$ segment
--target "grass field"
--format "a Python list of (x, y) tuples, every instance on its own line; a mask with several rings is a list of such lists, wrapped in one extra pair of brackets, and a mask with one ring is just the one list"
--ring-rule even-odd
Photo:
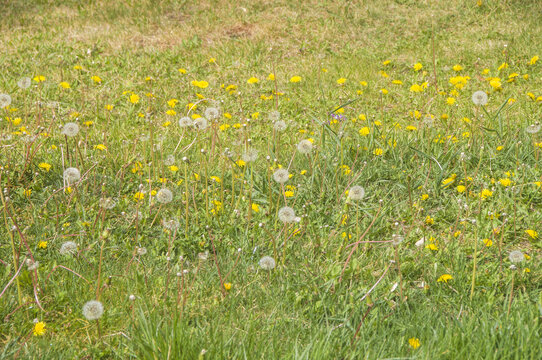
[(489, 0), (275, 1), (14, 1), (0, 0), (0, 359), (540, 359), (542, 355), (542, 130), (542, 3), (538, 1)]

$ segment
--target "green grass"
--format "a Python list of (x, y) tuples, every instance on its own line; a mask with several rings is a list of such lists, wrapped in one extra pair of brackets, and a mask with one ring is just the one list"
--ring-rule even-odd
[[(11, 95), (12, 105), (0, 110), (0, 183), (2, 190), (0, 240), (0, 342), (0, 358), (289, 359), (537, 359), (542, 351), (541, 333), (542, 131), (532, 135), (524, 130), (542, 119), (542, 60), (531, 60), (542, 55), (542, 5), (535, 1), (366, 1), (355, 2), (291, 1), (186, 2), (122, 1), (62, 1), (0, 1), (0, 65), (0, 92)], [(221, 115), (203, 131), (179, 128), (179, 117), (200, 114), (217, 105)], [(83, 304), (98, 297), (106, 309), (98, 324), (84, 318)], [(69, 166), (79, 168), (83, 179), (66, 190), (62, 172)], [(291, 206), (301, 221), (284, 226), (278, 217), (279, 207)], [(165, 186), (173, 192), (173, 202), (161, 206), (151, 194)], [(293, 175), (281, 188), (272, 178), (280, 164)], [(344, 193), (356, 184), (365, 187), (365, 198), (355, 203)], [(482, 108), (474, 105), (470, 96), (479, 89), (488, 93), (490, 102)], [(278, 111), (288, 127), (284, 132), (273, 132), (272, 112)], [(72, 139), (61, 134), (63, 124), (77, 122), (81, 131)], [(261, 256), (274, 256), (277, 267), (268, 272), (258, 266)], [(512, 250), (521, 250), (526, 259), (513, 270), (508, 256)], [(298, 153), (296, 144), (309, 137), (315, 146), (309, 155)], [(17, 86), (20, 77), (46, 77), (26, 90)], [(65, 241), (74, 241), (79, 249), (73, 256), (59, 254)], [(46, 323), (44, 335), (33, 336), (34, 319)], [(251, 148), (259, 153), (255, 162), (238, 162)], [(22, 262), (31, 255), (40, 265), (32, 271)], [(175, 232), (162, 226), (170, 218), (180, 222)], [(115, 207), (105, 210), (100, 205), (106, 197), (115, 199)], [(456, 76), (467, 77), (463, 87), (452, 84)], [(411, 92), (412, 84), (425, 84), (423, 92)], [(209, 86), (201, 89), (191, 83), (204, 80)], [(140, 96), (137, 104), (129, 101), (131, 93)], [(397, 246), (389, 241), (403, 237)], [(421, 346), (409, 345), (415, 337)], [(147, 254), (135, 254), (143, 246)]]

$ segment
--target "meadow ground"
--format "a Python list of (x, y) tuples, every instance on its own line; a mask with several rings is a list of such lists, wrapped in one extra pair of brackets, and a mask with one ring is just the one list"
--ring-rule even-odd
[(363, 359), (541, 359), (542, 275), (540, 267), (542, 227), (542, 58), (542, 2), (531, 0), (234, 1), (0, 1), (0, 294), (0, 358), (13, 359)]

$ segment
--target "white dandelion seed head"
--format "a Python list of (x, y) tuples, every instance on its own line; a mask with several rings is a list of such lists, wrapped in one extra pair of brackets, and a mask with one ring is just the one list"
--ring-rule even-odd
[(204, 112), (205, 118), (210, 119), (208, 120), (213, 120), (218, 118), (220, 114), (220, 110), (215, 107), (207, 107)]
[(180, 224), (178, 220), (174, 219), (169, 219), (171, 220), (164, 220), (162, 221), (162, 225), (167, 229), (171, 231), (175, 231), (176, 230), (180, 227)]
[(253, 148), (249, 148), (241, 157), (243, 161), (247, 163), (256, 161), (258, 157), (258, 152), (257, 150)]
[(99, 301), (95, 300), (93, 300), (86, 302), (83, 306), (82, 311), (85, 318), (90, 321), (99, 319), (103, 314), (104, 312), (103, 304)]
[(207, 260), (209, 255), (209, 251), (204, 251), (206, 252), (202, 252), (198, 254), (198, 259), (203, 261)]
[(184, 116), (186, 117), (181, 117), (178, 122), (178, 123), (181, 128), (185, 128), (190, 127), (193, 125), (193, 121), (190, 117)]
[(159, 190), (156, 195), (156, 199), (159, 203), (164, 204), (166, 204), (172, 201), (173, 197), (173, 196), (172, 192), (168, 189), (167, 188), (163, 188)]
[(68, 242), (64, 242), (61, 246), (59, 252), (62, 255), (74, 255), (77, 251), (77, 245), (76, 243), (71, 241), (66, 241)]
[(200, 131), (201, 131), (205, 130), (208, 126), (208, 122), (206, 118), (204, 117), (200, 117), (195, 120), (193, 124), (196, 129)]
[(79, 126), (75, 123), (71, 122), (67, 122), (63, 127), (61, 134), (69, 137), (73, 137), (77, 135), (79, 131)]
[(171, 155), (168, 155), (166, 159), (164, 161), (164, 165), (169, 166), (173, 165), (175, 162), (175, 156), (173, 154), (169, 154)]
[(472, 98), (473, 103), (478, 106), (483, 106), (487, 104), (488, 100), (488, 96), (486, 92), (482, 91), (477, 91), (473, 93)]
[(26, 259), (26, 262), (27, 270), (30, 271), (36, 270), (39, 266), (39, 262), (38, 261), (34, 261), (31, 259)]
[(363, 187), (357, 185), (352, 187), (351, 187), (348, 194), (348, 198), (351, 200), (356, 201), (362, 200), (365, 195), (365, 191)]
[(144, 247), (137, 247), (136, 249), (137, 255), (141, 256), (147, 254), (147, 249)]
[(303, 154), (308, 154), (312, 151), (313, 147), (313, 143), (310, 140), (306, 139), (300, 141), (297, 146), (298, 151)]
[(287, 125), (285, 121), (279, 120), (274, 123), (274, 127), (275, 131), (281, 132), (287, 129)]
[(275, 268), (276, 264), (275, 260), (272, 257), (268, 256), (263, 256), (259, 261), (259, 266), (264, 270), (269, 271)]
[(104, 209), (109, 210), (113, 209), (116, 205), (116, 201), (114, 199), (107, 197), (109, 198), (102, 198), (99, 203), (100, 207)]
[(31, 85), (31, 79), (28, 77), (24, 77), (20, 79), (19, 79), (17, 83), (18, 87), (22, 89), (26, 89), (30, 87)]
[(529, 125), (525, 130), (526, 132), (530, 134), (534, 134), (538, 133), (541, 129), (541, 125), (537, 122), (537, 123)]
[(12, 101), (11, 96), (7, 94), (3, 93), (1, 93), (0, 96), (0, 108), (4, 108), (10, 105)]
[(81, 176), (79, 170), (76, 168), (71, 167), (66, 169), (65, 170), (63, 174), (64, 180), (69, 184), (73, 184), (79, 180)]
[(402, 243), (404, 239), (405, 238), (401, 235), (397, 234), (393, 234), (392, 237), (392, 244), (394, 245), (398, 245)]
[(278, 111), (273, 111), (269, 113), (268, 118), (273, 122), (279, 121), (281, 116), (280, 112)]
[(279, 209), (278, 214), (279, 219), (284, 223), (292, 223), (296, 222), (296, 218), (295, 211), (290, 207), (286, 206)]
[(289, 171), (283, 168), (279, 168), (274, 172), (273, 177), (276, 182), (282, 184), (286, 183), (289, 179)]
[(515, 251), (511, 251), (509, 255), (509, 260), (513, 263), (520, 263), (524, 261), (525, 259), (524, 255), (521, 251), (517, 250), (513, 250)]
[(136, 300), (136, 296), (132, 294), (130, 295), (129, 296), (129, 300), (131, 301), (135, 301)]

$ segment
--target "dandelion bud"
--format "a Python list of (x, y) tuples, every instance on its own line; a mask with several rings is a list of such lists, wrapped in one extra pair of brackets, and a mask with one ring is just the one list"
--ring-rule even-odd
[(136, 296), (132, 294), (132, 295), (129, 296), (129, 300), (131, 301), (135, 301), (136, 297)]
[(181, 277), (182, 275), (181, 271), (180, 273), (179, 271), (176, 275), (177, 277)]

